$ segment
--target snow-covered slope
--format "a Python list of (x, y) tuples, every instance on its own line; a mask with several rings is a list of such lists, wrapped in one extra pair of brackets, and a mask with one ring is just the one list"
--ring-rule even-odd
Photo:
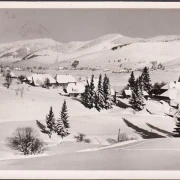
[(94, 67), (105, 68), (118, 69), (126, 67), (137, 68), (142, 67), (140, 66), (150, 65), (151, 61), (155, 61), (163, 63), (169, 62), (180, 57), (180, 36), (159, 36), (151, 38), (146, 39), (125, 37), (119, 34), (109, 34), (90, 41), (78, 42), (61, 43), (51, 39), (46, 38), (42, 39), (37, 39), (17, 42), (5, 44), (0, 44), (0, 63), (12, 63), (15, 65), (25, 66), (30, 66), (38, 64), (45, 65), (53, 65), (50, 67), (54, 67), (59, 65), (64, 66), (70, 67), (74, 60), (79, 60), (79, 67)]

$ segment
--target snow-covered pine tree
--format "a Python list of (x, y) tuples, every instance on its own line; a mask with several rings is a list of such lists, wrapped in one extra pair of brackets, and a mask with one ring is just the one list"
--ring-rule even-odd
[(104, 101), (104, 108), (107, 109), (111, 109), (112, 107), (112, 105), (111, 92), (109, 78), (105, 75), (107, 74), (105, 74), (103, 82), (103, 89), (104, 99), (103, 97)]
[(134, 89), (132, 91), (132, 95), (129, 101), (129, 102), (132, 106), (133, 109), (136, 109), (137, 101), (137, 96)]
[(132, 91), (132, 96), (129, 102), (135, 110), (142, 110), (144, 105), (143, 94), (141, 88), (140, 89), (139, 79), (137, 79), (135, 85), (135, 87)]
[(46, 78), (44, 82), (43, 87), (49, 89), (50, 85), (50, 81), (49, 78)]
[(69, 129), (70, 127), (68, 119), (69, 115), (68, 117), (68, 112), (67, 107), (65, 99), (64, 101), (61, 112), (61, 118), (63, 122), (66, 129)]
[(89, 87), (89, 98), (88, 96), (89, 102), (89, 108), (93, 108), (95, 104), (95, 90), (94, 79), (94, 75), (91, 76), (91, 81)]
[(136, 81), (136, 86), (135, 90), (136, 88), (137, 100), (137, 109), (142, 110), (144, 105), (144, 101), (143, 90), (141, 79), (142, 78), (138, 78)]
[(61, 118), (60, 117), (57, 121), (57, 125), (56, 128), (57, 126), (56, 131), (57, 135), (60, 135), (62, 138), (66, 136), (66, 133), (65, 128), (63, 122)]
[(173, 132), (175, 134), (172, 136), (176, 137), (180, 137), (180, 117), (178, 117), (176, 123), (176, 129), (175, 127)]
[(139, 87), (143, 94), (144, 88), (143, 78), (142, 75), (141, 76), (140, 75), (138, 79)]
[(90, 88), (88, 80), (87, 79), (87, 83), (85, 87), (85, 91), (81, 96), (81, 101), (84, 106), (88, 108), (90, 108), (90, 99), (89, 101), (90, 93)]
[(12, 78), (9, 70), (5, 75), (5, 81), (4, 86), (8, 88), (7, 89), (9, 88), (12, 82)]
[(148, 94), (150, 94), (152, 89), (151, 79), (150, 78), (149, 70), (146, 66), (143, 70), (143, 72), (141, 76), (142, 76), (142, 80), (144, 89)]
[(102, 76), (100, 73), (99, 78), (97, 90), (95, 94), (95, 108), (99, 111), (104, 108), (104, 94), (102, 84)]
[(133, 70), (128, 81), (128, 85), (127, 86), (132, 90), (135, 86), (135, 80), (134, 73)]
[(101, 109), (99, 103), (99, 99), (98, 92), (96, 90), (94, 97), (94, 106), (99, 112)]
[(50, 113), (46, 116), (46, 120), (47, 128), (49, 132), (49, 134), (48, 134), (51, 139), (51, 137), (52, 133), (56, 131), (56, 124), (53, 111), (52, 107), (51, 105), (49, 112)]
[(68, 115), (66, 102), (64, 99), (64, 101), (60, 115), (60, 117), (57, 121), (57, 126), (56, 130), (57, 134), (61, 136), (62, 138), (65, 137), (70, 134), (68, 131), (68, 130), (70, 127), (68, 120), (69, 115), (68, 117)]

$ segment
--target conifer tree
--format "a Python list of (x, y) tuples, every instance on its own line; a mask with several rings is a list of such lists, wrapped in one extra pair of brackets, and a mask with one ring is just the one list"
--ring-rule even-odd
[(64, 99), (64, 101), (60, 115), (60, 117), (57, 121), (57, 134), (61, 136), (62, 138), (65, 137), (70, 134), (68, 131), (68, 130), (70, 127), (68, 120), (68, 115), (66, 102)]
[(134, 89), (132, 91), (132, 95), (129, 101), (129, 102), (132, 106), (133, 109), (136, 109), (137, 101), (137, 96)]
[(143, 89), (142, 84), (141, 78), (138, 78), (136, 81), (136, 92), (138, 99), (139, 108), (140, 110), (143, 109), (144, 103)]
[(9, 70), (5, 75), (5, 81), (4, 86), (8, 88), (7, 89), (9, 88), (12, 82), (12, 78)]
[(127, 86), (132, 90), (135, 86), (135, 81), (134, 72), (132, 70), (130, 77), (128, 81), (128, 85)]
[(105, 75), (107, 74), (105, 74), (103, 82), (103, 89), (104, 99), (103, 97), (104, 101), (104, 108), (107, 109), (111, 109), (112, 107), (112, 105), (111, 92), (109, 78)]
[(46, 78), (44, 82), (43, 87), (48, 89), (50, 85), (50, 81), (49, 78)]
[(94, 100), (95, 104), (95, 108), (99, 111), (104, 108), (104, 101), (103, 97), (104, 99), (104, 94), (102, 84), (102, 77), (100, 73), (99, 78), (97, 90), (95, 94), (95, 102)]
[(175, 127), (173, 133), (174, 131), (174, 137), (180, 137), (180, 117), (178, 117), (176, 123), (176, 129)]
[(99, 103), (99, 99), (98, 92), (95, 92), (94, 99), (94, 106), (99, 112), (101, 109)]
[(143, 86), (145, 91), (149, 94), (151, 93), (152, 87), (151, 81), (149, 73), (149, 70), (146, 66), (143, 70), (142, 77)]
[(46, 117), (46, 122), (49, 133), (49, 137), (51, 138), (52, 133), (56, 131), (56, 124), (53, 111), (52, 108), (52, 107), (51, 105), (49, 113)]
[(66, 102), (67, 101), (64, 101), (61, 112), (61, 118), (63, 121), (64, 125), (66, 129), (70, 128), (70, 127), (68, 120), (68, 116), (69, 118), (68, 113)]
[(137, 82), (142, 93), (143, 93), (144, 89), (143, 79), (142, 74), (140, 77), (139, 75), (138, 81), (139, 82)]
[(88, 108), (90, 108), (90, 99), (89, 101), (90, 93), (90, 88), (88, 80), (87, 79), (87, 83), (85, 87), (85, 91), (81, 96), (81, 101), (84, 106)]
[(95, 92), (94, 79), (94, 75), (91, 76), (91, 81), (89, 87), (89, 98), (88, 96), (89, 100), (89, 108), (93, 108), (95, 103), (94, 104), (95, 100)]
[(132, 96), (129, 103), (130, 103), (135, 110), (142, 110), (144, 105), (143, 94), (141, 87), (140, 89), (140, 84), (139, 79), (137, 79), (135, 85), (135, 87), (132, 91)]

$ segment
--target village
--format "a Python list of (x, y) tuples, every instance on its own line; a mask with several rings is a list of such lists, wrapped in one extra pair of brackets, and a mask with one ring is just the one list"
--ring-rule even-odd
[[(77, 97), (81, 97), (81, 96), (85, 91), (85, 87), (89, 82), (89, 85), (91, 81), (91, 77), (81, 77), (77, 81), (75, 77), (69, 74), (56, 74), (54, 78), (50, 74), (40, 73), (31, 73), (33, 74), (27, 76), (22, 74), (18, 76), (13, 72), (13, 70), (17, 71), (21, 71), (21, 69), (17, 67), (16, 69), (16, 67), (12, 70), (7, 66), (3, 68), (2, 65), (0, 70), (1, 72), (1, 77), (5, 77), (9, 74), (10, 78), (18, 80), (17, 82), (21, 84), (28, 84), (32, 86), (45, 88), (50, 89), (58, 89), (58, 93), (63, 96)], [(177, 81), (167, 82), (158, 82), (154, 83), (154, 86), (152, 83), (151, 91), (147, 92), (149, 91), (147, 89), (142, 91), (142, 94), (145, 100), (150, 100), (150, 99), (158, 101), (164, 101), (170, 105), (172, 107), (177, 109), (179, 108), (180, 96), (180, 82), (178, 78)], [(118, 103), (118, 98), (121, 99), (130, 99), (132, 96), (132, 88), (130, 84), (128, 87), (128, 83), (127, 81), (127, 86), (123, 87), (117, 91), (117, 88), (113, 88), (111, 85), (110, 92), (112, 98), (117, 98), (117, 105)], [(130, 77), (129, 79), (132, 79), (133, 83), (135, 83), (135, 78), (132, 70), (128, 72), (122, 70), (122, 73), (128, 73)], [(98, 87), (98, 76), (93, 79), (95, 87), (96, 91)], [(109, 71), (109, 69), (105, 69), (104, 72)], [(119, 104), (123, 103), (120, 100)]]

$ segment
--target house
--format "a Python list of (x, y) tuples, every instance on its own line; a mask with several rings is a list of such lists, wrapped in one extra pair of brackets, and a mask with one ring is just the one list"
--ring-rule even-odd
[(66, 68), (62, 67), (57, 67), (57, 70), (64, 70)]
[(22, 69), (17, 67), (13, 69), (17, 71), (22, 71)]
[(54, 78), (53, 78), (48, 74), (32, 74), (32, 75), (27, 77), (27, 79), (31, 85), (38, 86), (43, 86), (46, 79), (49, 79), (49, 84), (51, 85), (56, 84), (56, 82)]
[(113, 71), (113, 73), (127, 73), (132, 72), (132, 70), (126, 69), (123, 69), (119, 70)]
[(69, 83), (67, 87), (67, 91), (69, 95), (69, 96), (73, 97), (77, 97), (79, 95), (83, 94), (85, 92), (85, 88), (84, 84), (80, 83), (75, 83), (77, 84), (71, 83), (70, 84)]
[(165, 85), (162, 87), (161, 88), (161, 89), (165, 89), (166, 90), (175, 88), (176, 89), (180, 89), (180, 82), (174, 81), (172, 82), (170, 82)]
[(56, 83), (64, 89), (66, 89), (69, 83), (74, 83), (75, 85), (76, 81), (76, 80), (73, 76), (69, 75), (56, 75), (55, 77)]
[(102, 71), (106, 72), (111, 70), (110, 69), (105, 69)]
[[(130, 89), (126, 90), (123, 90), (122, 95), (124, 98), (130, 98), (132, 95), (132, 90)], [(143, 90), (143, 95), (146, 99), (150, 96), (149, 95), (147, 92)]]
[(171, 106), (176, 107), (180, 102), (180, 82), (174, 81), (175, 82), (170, 82), (162, 87), (161, 89), (165, 90), (165, 92), (160, 95), (159, 98), (161, 100), (163, 100), (169, 103)]

